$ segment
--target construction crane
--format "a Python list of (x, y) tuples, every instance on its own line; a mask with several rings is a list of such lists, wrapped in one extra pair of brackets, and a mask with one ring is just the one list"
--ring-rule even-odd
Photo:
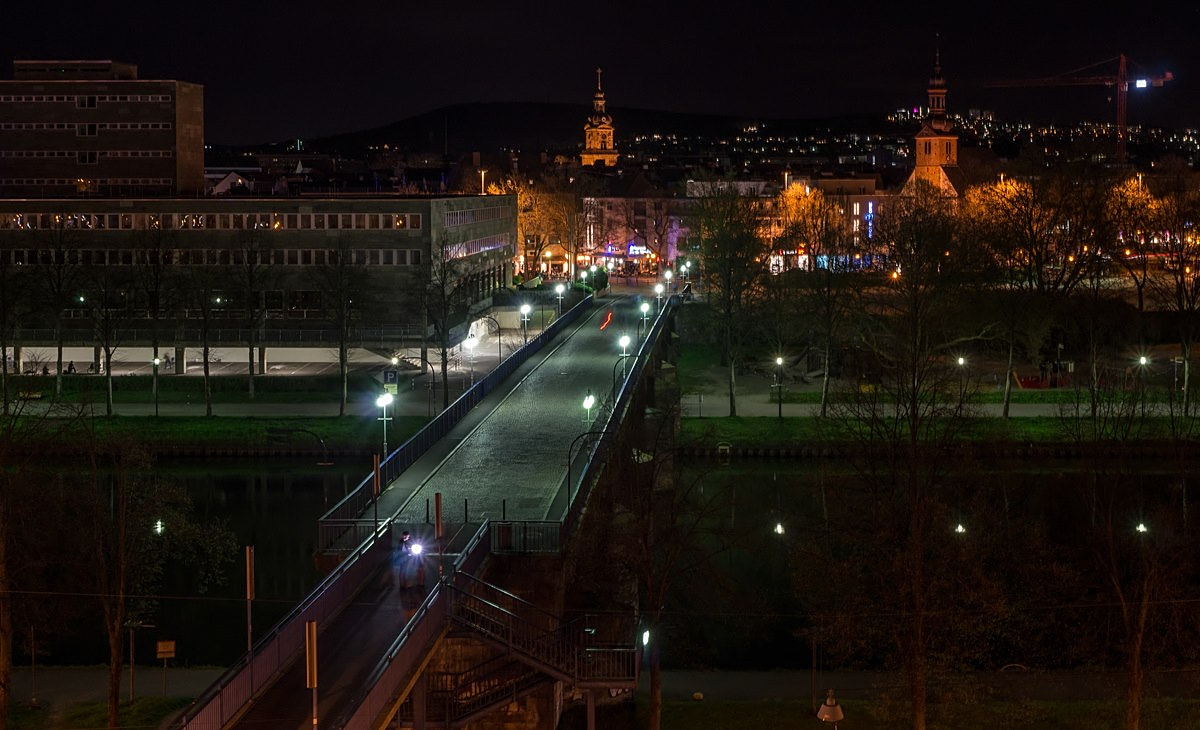
[[(1131, 84), (1137, 89), (1152, 87), (1162, 87), (1165, 83), (1173, 80), (1173, 74), (1168, 71), (1158, 76), (1134, 78), (1131, 82), (1128, 76), (1128, 58), (1122, 54), (1116, 57), (1051, 77), (1016, 80), (1005, 80), (988, 83), (984, 86), (994, 88), (1015, 87), (1100, 85), (1107, 87), (1115, 87), (1117, 99), (1117, 158), (1120, 165), (1126, 162), (1127, 119), (1127, 95)], [(1116, 74), (1082, 74), (1103, 65), (1111, 64), (1114, 60), (1119, 62)]]

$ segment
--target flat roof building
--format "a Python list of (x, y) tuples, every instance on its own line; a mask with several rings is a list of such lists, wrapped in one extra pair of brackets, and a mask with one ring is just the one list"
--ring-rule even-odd
[(106, 60), (14, 60), (12, 80), (0, 80), (0, 197), (143, 196), (200, 195), (204, 190), (203, 86), (182, 81), (138, 79), (136, 65)]

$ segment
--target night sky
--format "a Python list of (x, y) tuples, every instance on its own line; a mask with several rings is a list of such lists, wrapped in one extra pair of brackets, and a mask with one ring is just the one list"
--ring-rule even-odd
[(134, 0), (117, 3), (28, 0), (7, 4), (5, 42), (0, 48), (3, 78), (11, 77), (11, 59), (109, 58), (138, 64), (140, 77), (193, 81), (205, 85), (207, 141), (217, 143), (251, 143), (371, 128), (450, 104), (495, 101), (588, 103), (595, 84), (594, 68), (602, 65), (610, 107), (619, 117), (621, 107), (756, 117), (824, 117), (922, 104), (939, 32), (951, 111), (986, 108), (1003, 118), (1110, 121), (1116, 109), (1104, 88), (988, 89), (985, 81), (1050, 76), (1113, 58), (1093, 73), (1116, 73), (1116, 56), (1123, 52), (1148, 73), (1174, 72), (1176, 80), (1165, 88), (1130, 94), (1129, 122), (1200, 128), (1200, 3), (1122, 3), (1064, 2), (967, 2), (913, 3), (751, 2), (745, 3), (559, 2), (334, 2), (247, 0), (195, 3)]

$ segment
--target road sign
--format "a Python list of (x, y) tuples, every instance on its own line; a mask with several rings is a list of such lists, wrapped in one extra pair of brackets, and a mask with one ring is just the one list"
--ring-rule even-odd
[(175, 648), (176, 642), (173, 640), (169, 641), (156, 641), (157, 653), (157, 658), (162, 659), (175, 658)]
[(398, 370), (383, 370), (383, 380), (385, 392), (394, 395), (398, 393)]

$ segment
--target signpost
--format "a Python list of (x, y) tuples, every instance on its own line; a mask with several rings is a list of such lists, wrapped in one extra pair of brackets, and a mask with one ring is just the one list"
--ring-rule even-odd
[(166, 673), (167, 667), (167, 660), (175, 657), (175, 647), (176, 643), (173, 639), (168, 641), (156, 641), (157, 657), (163, 660), (163, 672), (162, 676), (163, 696), (166, 697), (167, 687), (167, 677)]
[(393, 369), (383, 370), (383, 383), (385, 392), (394, 395), (398, 394), (398, 371)]

